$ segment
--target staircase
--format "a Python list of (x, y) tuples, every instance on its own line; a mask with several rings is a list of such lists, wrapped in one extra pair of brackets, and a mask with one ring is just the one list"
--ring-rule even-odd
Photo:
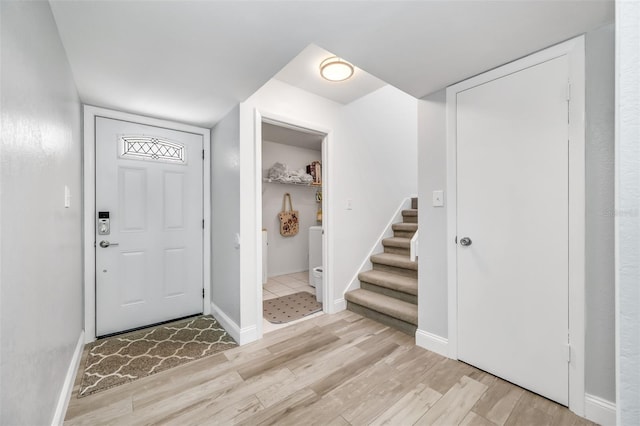
[(418, 228), (418, 203), (417, 198), (412, 198), (411, 208), (402, 212), (403, 222), (391, 225), (395, 236), (383, 240), (384, 252), (372, 255), (370, 259), (374, 269), (359, 273), (360, 288), (346, 293), (347, 309), (400, 330), (413, 336), (418, 325), (417, 291), (418, 287), (417, 282), (418, 265), (416, 261), (410, 261), (410, 241)]

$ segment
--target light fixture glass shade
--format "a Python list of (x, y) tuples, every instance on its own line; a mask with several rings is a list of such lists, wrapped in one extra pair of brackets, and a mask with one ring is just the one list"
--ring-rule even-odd
[(339, 58), (334, 56), (326, 59), (320, 64), (320, 73), (323, 78), (330, 81), (342, 81), (346, 80), (352, 76), (354, 72), (354, 67), (349, 63)]

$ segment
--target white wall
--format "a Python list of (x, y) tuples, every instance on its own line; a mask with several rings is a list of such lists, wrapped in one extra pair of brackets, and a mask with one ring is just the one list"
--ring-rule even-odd
[[(0, 333), (1, 339), (0, 362), (0, 424), (50, 424), (82, 329), (83, 311), (81, 220), (81, 112), (79, 98), (48, 2), (4, 2), (0, 3), (1, 27), (1, 100), (2, 122), (0, 152), (1, 166), (0, 253)], [(71, 190), (71, 208), (64, 208), (64, 185)]]
[[(406, 197), (417, 195), (417, 100), (392, 86), (386, 86), (345, 106), (342, 110), (335, 127), (336, 140), (333, 146), (330, 166), (333, 172), (330, 186), (334, 209), (330, 212), (332, 216), (332, 234), (335, 253), (332, 277), (335, 290), (335, 304), (344, 304), (344, 293), (359, 271), (360, 266), (374, 246), (398, 207)], [(347, 200), (352, 200), (353, 210), (347, 210)]]
[(617, 193), (616, 197), (617, 219), (616, 241), (617, 249), (617, 360), (618, 364), (617, 379), (618, 402), (617, 423), (622, 426), (640, 425), (640, 210), (640, 2), (616, 2), (617, 76), (617, 114), (616, 121)]
[[(269, 277), (308, 270), (308, 228), (319, 224), (316, 220), (316, 215), (319, 205), (316, 201), (316, 187), (290, 185), (275, 183), (262, 183), (262, 227), (267, 229), (269, 242), (268, 251), (268, 266), (267, 271)], [(321, 160), (321, 152), (314, 150), (291, 146), (269, 141), (263, 141), (262, 150), (262, 169), (266, 178), (268, 169), (276, 162), (284, 163), (292, 170), (297, 170), (312, 162)], [(283, 195), (287, 192), (291, 194), (294, 209), (299, 212), (300, 230), (296, 236), (290, 237), (284, 237), (280, 235), (278, 214), (282, 209)]]
[(236, 236), (240, 231), (240, 180), (239, 145), (239, 107), (234, 107), (211, 131), (211, 189), (212, 193), (211, 220), (212, 245), (211, 256), (211, 299), (214, 305), (222, 311), (232, 321), (239, 326), (240, 322), (240, 286), (240, 252), (236, 242)]
[[(613, 230), (608, 212), (613, 210), (612, 189), (612, 129), (613, 119), (611, 112), (613, 105), (611, 81), (613, 77), (611, 63), (611, 29), (607, 27), (586, 35), (586, 46), (588, 57), (586, 74), (587, 78), (587, 210), (588, 228), (586, 233), (588, 266), (586, 273), (587, 326), (586, 355), (586, 392), (608, 401), (615, 401), (613, 369), (614, 365), (611, 334), (613, 329), (612, 268), (614, 255), (611, 245)], [(419, 220), (420, 236), (419, 280), (419, 330), (447, 339), (447, 295), (446, 214), (448, 202), (445, 192), (445, 207), (431, 207), (432, 190), (444, 189), (446, 178), (446, 105), (445, 92), (441, 91), (421, 99), (419, 107), (419, 194), (421, 205)]]
[[(343, 294), (357, 270), (402, 199), (417, 192), (416, 154), (417, 128), (417, 100), (392, 87), (385, 87), (346, 106), (341, 105), (272, 79), (240, 107), (241, 211), (241, 317), (242, 327), (252, 328), (259, 320), (257, 293), (261, 278), (257, 273), (256, 265), (260, 263), (257, 254), (260, 238), (260, 211), (253, 196), (259, 184), (255, 163), (259, 148), (255, 147), (254, 134), (256, 130), (255, 110), (301, 125), (308, 123), (308, 127), (329, 132), (328, 161), (323, 164), (324, 178), (328, 174), (330, 179), (323, 188), (324, 194), (329, 200), (329, 209), (323, 213), (326, 220), (329, 215), (330, 225), (325, 235), (330, 256), (327, 260), (331, 289), (334, 295), (329, 307), (330, 312), (344, 308)], [(353, 199), (353, 210), (346, 210), (346, 199)]]
[[(261, 193), (261, 177), (256, 166), (257, 158), (261, 157), (261, 143), (256, 144), (254, 136), (257, 130), (255, 117), (256, 109), (263, 113), (268, 113), (300, 125), (307, 123), (307, 127), (330, 131), (341, 109), (341, 105), (276, 80), (272, 79), (246, 101), (240, 104), (240, 187), (241, 199), (240, 222), (241, 241), (240, 266), (241, 276), (240, 281), (241, 327), (250, 331), (259, 325), (262, 315), (258, 310), (261, 303), (257, 298), (262, 278), (258, 271), (257, 265), (261, 265), (261, 257), (257, 256), (259, 247), (261, 248), (261, 231), (262, 203), (256, 204), (255, 193)], [(329, 191), (328, 187), (322, 190)]]

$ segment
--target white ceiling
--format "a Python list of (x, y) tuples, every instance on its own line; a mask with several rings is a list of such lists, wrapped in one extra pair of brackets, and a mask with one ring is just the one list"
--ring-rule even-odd
[(613, 21), (614, 0), (586, 1), (527, 1), (523, 0), (419, 1), (155, 1), (49, 0), (83, 103), (211, 127), (235, 105), (251, 95), (310, 44), (315, 44), (343, 58), (380, 79), (418, 98), (473, 75)]
[(319, 66), (322, 61), (335, 55), (328, 51), (312, 44), (307, 47), (274, 76), (274, 78), (294, 86), (342, 104), (347, 104), (386, 85), (386, 83), (363, 70), (355, 66), (353, 77), (345, 81), (337, 82), (326, 81), (319, 73)]

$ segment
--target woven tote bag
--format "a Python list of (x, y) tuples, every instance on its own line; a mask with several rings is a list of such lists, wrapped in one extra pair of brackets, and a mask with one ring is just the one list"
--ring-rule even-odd
[[(280, 234), (285, 237), (298, 235), (299, 230), (299, 212), (293, 209), (291, 197), (289, 193), (285, 193), (283, 197), (283, 201), (282, 210), (278, 215), (280, 222)], [(286, 203), (288, 199), (289, 204), (289, 208), (287, 211)]]

